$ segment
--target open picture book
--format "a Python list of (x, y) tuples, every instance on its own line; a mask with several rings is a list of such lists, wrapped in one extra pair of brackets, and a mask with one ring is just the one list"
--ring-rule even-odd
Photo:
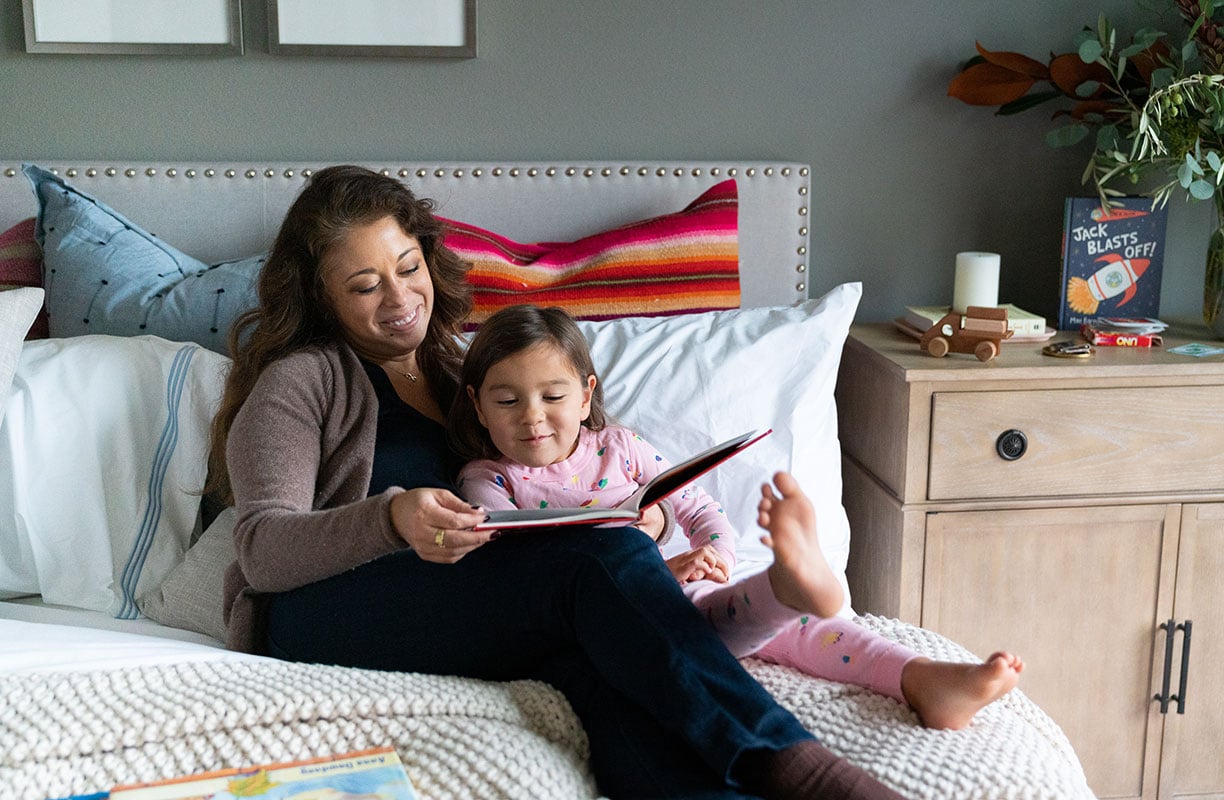
[(730, 458), (771, 433), (772, 429), (757, 429), (743, 433), (699, 453), (661, 472), (616, 507), (515, 509), (490, 511), (484, 523), (476, 526), (476, 530), (523, 528), (573, 524), (596, 524), (610, 522), (632, 523), (640, 519), (642, 512), (689, 484)]

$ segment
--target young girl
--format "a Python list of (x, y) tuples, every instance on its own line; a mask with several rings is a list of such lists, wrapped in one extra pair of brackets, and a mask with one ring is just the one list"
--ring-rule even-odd
[[(792, 667), (812, 676), (864, 686), (909, 705), (927, 727), (956, 729), (966, 726), (978, 710), (1015, 687), (1024, 663), (1011, 653), (994, 652), (984, 664), (936, 662), (835, 615), (843, 604), (843, 593), (819, 547), (814, 509), (789, 473), (778, 473), (762, 490), (757, 521), (770, 534), (761, 540), (775, 552), (770, 569), (731, 583), (735, 534), (719, 504), (695, 483), (668, 498), (677, 523), (690, 542), (689, 550), (668, 560), (668, 566), (692, 601), (706, 614), (732, 653)], [(522, 305), (500, 310), (481, 326), (467, 351), (460, 378), (461, 389), (450, 412), (450, 436), (459, 454), (474, 459), (460, 472), (459, 493), (485, 510), (542, 507), (616, 506), (669, 464), (637, 434), (608, 422), (589, 350), (579, 329), (563, 310)]]

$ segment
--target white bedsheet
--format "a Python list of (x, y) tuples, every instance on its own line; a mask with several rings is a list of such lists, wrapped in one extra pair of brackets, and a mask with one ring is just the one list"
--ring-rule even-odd
[(201, 634), (162, 626), (150, 620), (117, 620), (97, 612), (47, 606), (31, 600), (0, 602), (0, 674), (17, 674), (44, 671), (60, 672), (156, 665), (194, 661), (217, 661), (270, 660), (226, 650), (217, 642)]

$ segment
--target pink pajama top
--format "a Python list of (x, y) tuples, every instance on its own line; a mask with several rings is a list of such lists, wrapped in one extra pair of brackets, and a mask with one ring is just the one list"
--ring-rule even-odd
[[(483, 459), (470, 462), (460, 471), (457, 492), (469, 502), (491, 510), (553, 507), (572, 508), (597, 506), (614, 507), (628, 498), (641, 486), (672, 465), (637, 433), (615, 425), (594, 433), (583, 425), (575, 452), (564, 460), (544, 467), (528, 467), (504, 458), (493, 460)], [(675, 513), (677, 525), (687, 535), (691, 549), (710, 544), (732, 568), (735, 564), (735, 532), (720, 504), (694, 482), (667, 497)]]

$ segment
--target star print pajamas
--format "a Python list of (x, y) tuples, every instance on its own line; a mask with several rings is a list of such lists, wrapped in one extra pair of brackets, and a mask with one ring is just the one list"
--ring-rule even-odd
[[(683, 591), (710, 621), (735, 657), (750, 656), (797, 669), (808, 675), (863, 686), (906, 703), (901, 688), (901, 671), (917, 653), (844, 619), (801, 615), (775, 598), (766, 571), (724, 584), (706, 580), (687, 583)], [(528, 467), (506, 459), (470, 461), (458, 477), (459, 492), (467, 501), (491, 510), (552, 507), (614, 507), (671, 464), (637, 434), (616, 425), (595, 433), (581, 426), (577, 447), (566, 460), (543, 467)], [(735, 533), (719, 503), (694, 483), (669, 497), (678, 523), (693, 550), (709, 544), (733, 568), (735, 564)]]

